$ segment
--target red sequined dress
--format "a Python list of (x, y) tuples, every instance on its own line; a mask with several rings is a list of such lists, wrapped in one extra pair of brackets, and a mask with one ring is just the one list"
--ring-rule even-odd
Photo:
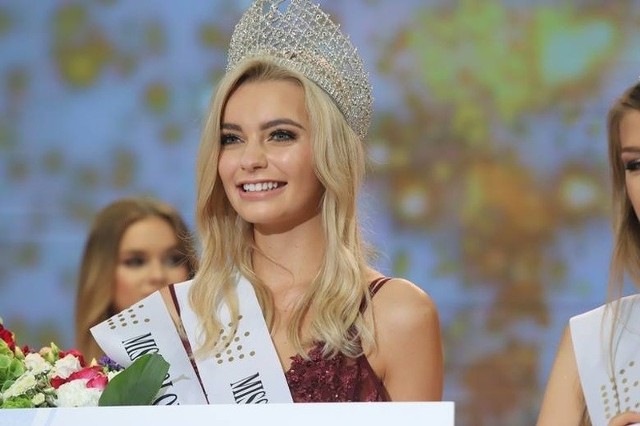
[[(292, 359), (291, 367), (285, 374), (294, 402), (355, 402), (390, 401), (389, 395), (382, 382), (376, 375), (364, 354), (356, 358), (350, 358), (340, 353), (331, 358), (323, 358), (322, 353), (322, 343), (318, 342), (308, 353), (310, 359), (306, 360), (300, 355), (295, 355)], [(372, 298), (377, 292), (390, 278), (382, 277), (369, 284)]]

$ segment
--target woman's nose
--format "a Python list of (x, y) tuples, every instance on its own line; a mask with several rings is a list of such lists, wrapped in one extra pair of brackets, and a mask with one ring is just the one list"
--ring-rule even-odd
[(157, 260), (150, 263), (149, 277), (151, 282), (157, 287), (161, 287), (167, 284), (167, 268), (161, 261)]
[(258, 169), (266, 167), (267, 162), (266, 159), (266, 155), (264, 148), (260, 142), (254, 141), (248, 141), (245, 145), (243, 149), (241, 161), (241, 168), (246, 171), (252, 172)]

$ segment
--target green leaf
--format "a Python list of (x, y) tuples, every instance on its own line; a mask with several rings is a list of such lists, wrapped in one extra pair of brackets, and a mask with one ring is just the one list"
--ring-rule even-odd
[(19, 377), (25, 372), (25, 365), (19, 360), (15, 358), (11, 361), (11, 363), (9, 367), (9, 373), (12, 377), (17, 379)]
[(7, 343), (2, 339), (0, 339), (0, 355), (8, 355), (13, 356), (13, 352), (10, 349)]
[(158, 393), (166, 376), (169, 369), (169, 365), (160, 354), (145, 354), (137, 359), (128, 367), (113, 378), (104, 390), (99, 400), (99, 406), (145, 405), (150, 405)]

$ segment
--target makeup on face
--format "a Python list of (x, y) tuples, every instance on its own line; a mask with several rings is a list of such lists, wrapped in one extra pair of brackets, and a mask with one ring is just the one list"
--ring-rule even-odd
[(300, 85), (288, 80), (273, 80), (243, 83), (230, 97), (223, 114), (221, 126), (221, 149), (218, 165), (218, 171), (229, 201), (238, 214), (247, 221), (259, 226), (280, 226), (289, 222), (292, 226), (318, 214), (318, 207), (323, 189), (315, 173), (313, 161), (312, 140), (309, 117), (306, 108), (304, 92)]
[(130, 225), (124, 233), (120, 242), (113, 297), (114, 307), (117, 311), (125, 309), (156, 290), (169, 284), (184, 281), (188, 279), (189, 272), (185, 256), (179, 249), (177, 236), (171, 225), (162, 218), (152, 216), (140, 220)]

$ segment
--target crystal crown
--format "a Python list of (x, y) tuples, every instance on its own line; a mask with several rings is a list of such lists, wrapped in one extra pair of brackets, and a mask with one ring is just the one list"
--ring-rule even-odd
[(256, 0), (242, 16), (234, 30), (229, 47), (227, 71), (231, 70), (246, 59), (261, 56), (268, 56), (280, 65), (297, 71), (314, 82), (330, 95), (344, 116), (348, 124), (361, 139), (365, 139), (371, 119), (373, 102), (371, 86), (361, 58), (349, 39), (320, 7), (307, 0), (290, 0), (287, 7), (282, 7), (286, 0)]

